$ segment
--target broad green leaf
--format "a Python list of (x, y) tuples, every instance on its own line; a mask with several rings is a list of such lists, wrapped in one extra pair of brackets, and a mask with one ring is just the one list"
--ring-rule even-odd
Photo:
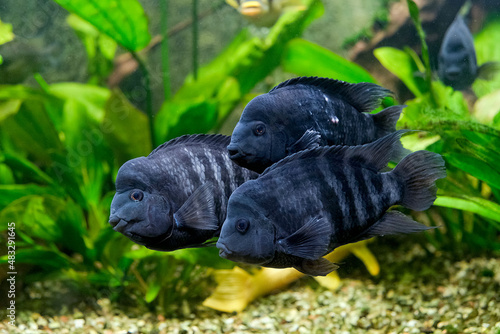
[(12, 100), (7, 100), (1, 101), (0, 99), (0, 123), (5, 119), (8, 117), (17, 113), (21, 105), (22, 101), (17, 99), (10, 99)]
[(106, 105), (104, 119), (101, 127), (102, 131), (114, 153), (117, 160), (121, 164), (130, 159), (149, 154), (152, 150), (149, 137), (150, 138), (148, 122), (146, 115), (135, 108), (124, 96), (120, 91), (113, 91), (111, 96)]
[(155, 118), (155, 140), (160, 143), (173, 138), (186, 134), (206, 133), (214, 126), (218, 116), (217, 103), (213, 100), (194, 99), (189, 101), (166, 101), (158, 113)]
[(474, 117), (480, 122), (484, 123), (488, 123), (492, 122), (496, 115), (498, 115), (500, 111), (500, 90), (497, 90), (490, 93), (479, 98), (474, 105)]
[[(500, 19), (492, 17), (495, 18), (487, 23), (484, 27), (474, 38), (474, 43), (476, 51), (477, 59), (479, 65), (492, 61), (496, 62), (500, 62), (500, 44), (496, 41), (500, 40)], [(496, 73), (495, 77), (491, 80), (476, 80), (472, 87), (475, 94), (480, 98), (488, 94), (500, 89), (500, 73)]]
[(56, 129), (51, 118), (50, 118), (44, 101), (30, 99), (24, 101), (16, 114), (11, 116), (4, 120), (1, 126), (2, 131), (8, 134), (15, 145), (20, 149), (35, 157), (35, 161), (49, 164), (51, 160), (51, 152), (63, 152), (63, 147)]
[(407, 52), (390, 47), (381, 47), (374, 50), (374, 55), (382, 65), (401, 80), (415, 96), (420, 97), (426, 91), (425, 84), (422, 79), (414, 76), (419, 73), (419, 68), (415, 62), (413, 57), (408, 54)]
[(137, 51), (145, 47), (149, 42), (151, 37), (148, 31), (148, 21), (145, 13), (140, 3), (136, 0), (53, 0), (70, 12), (75, 14), (94, 25), (97, 29), (110, 37), (129, 51)]
[[(13, 40), (14, 39), (14, 35), (12, 32), (12, 25), (7, 23), (5, 23), (0, 20), (0, 45), (4, 44)], [(0, 63), (1, 65), (1, 61)]]
[(358, 65), (349, 61), (342, 57), (318, 45), (303, 39), (298, 38), (288, 42), (282, 58), (282, 63), (284, 70), (302, 76), (312, 76), (327, 77), (350, 82), (375, 82), (375, 80), (368, 72)]
[(442, 196), (438, 196), (433, 205), (468, 211), (478, 214), (484, 217), (500, 223), (500, 205), (482, 198), (476, 197), (460, 196), (462, 197)]
[(92, 119), (98, 122), (102, 122), (104, 118), (106, 102), (110, 98), (111, 94), (109, 89), (97, 86), (77, 83), (69, 82), (67, 83), (59, 83), (50, 85), (49, 92), (63, 100), (74, 100), (86, 108), (84, 109)]

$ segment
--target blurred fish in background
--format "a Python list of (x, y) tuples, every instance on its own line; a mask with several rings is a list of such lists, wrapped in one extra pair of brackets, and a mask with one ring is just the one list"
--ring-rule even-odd
[[(289, 284), (306, 275), (293, 268), (280, 269), (263, 267), (253, 274), (251, 274), (237, 266), (231, 269), (216, 270), (213, 274), (218, 285), (214, 292), (203, 303), (204, 306), (223, 312), (241, 312), (254, 300), (260, 297), (285, 288)], [(367, 245), (372, 239), (342, 246), (336, 249), (325, 257), (328, 261), (338, 263), (352, 253), (363, 262), (369, 273), (373, 276), (379, 275), (380, 268), (376, 258), (368, 248)], [(332, 272), (325, 277), (312, 277), (322, 286), (330, 290), (335, 290), (339, 287), (341, 282), (340, 278), (336, 272)]]
[(299, 0), (225, 0), (229, 5), (238, 10), (248, 21), (257, 26), (266, 27), (270, 27), (276, 22), (283, 12), (290, 10), (305, 10), (306, 6)]
[(464, 90), (470, 87), (477, 78), (486, 80), (490, 80), (497, 74), (500, 69), (500, 64), (496, 62), (488, 62), (478, 66), (472, 34), (466, 24), (466, 15), (470, 9), (471, 4), (468, 0), (464, 5), (445, 33), (438, 56), (438, 74), (443, 83), (451, 87), (456, 90)]

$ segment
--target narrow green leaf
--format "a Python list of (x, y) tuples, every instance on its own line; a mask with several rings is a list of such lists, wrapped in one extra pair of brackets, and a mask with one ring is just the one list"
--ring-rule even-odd
[[(35, 265), (39, 266), (43, 270), (49, 270), (69, 268), (71, 264), (70, 260), (62, 253), (58, 251), (51, 250), (41, 247), (35, 247), (37, 248), (23, 249), (16, 249), (16, 255), (15, 257), (16, 263), (23, 263)], [(0, 257), (0, 263), (7, 263), (8, 259), (8, 255), (3, 255), (5, 256)]]
[(30, 195), (41, 195), (46, 194), (50, 192), (50, 188), (37, 185), (33, 184), (5, 184), (0, 186), (0, 192), (3, 196), (0, 196), (0, 209), (2, 209), (13, 202), (23, 197)]
[[(499, 223), (500, 223), (500, 205), (482, 198), (464, 196), (460, 197), (444, 196), (438, 196), (433, 205), (468, 211), (475, 213)], [(500, 228), (500, 224), (496, 226)]]
[(289, 42), (286, 47), (282, 59), (282, 63), (284, 70), (302, 76), (312, 76), (327, 77), (350, 82), (375, 82), (375, 80), (368, 72), (358, 65), (349, 61), (338, 55), (318, 45), (303, 39), (298, 38)]
[(149, 42), (151, 37), (148, 31), (148, 21), (145, 12), (138, 0), (53, 0), (57, 3), (69, 11), (88, 21), (99, 30), (113, 39), (129, 51), (137, 51), (145, 47)]
[(497, 168), (491, 166), (482, 160), (466, 154), (454, 153), (444, 154), (447, 163), (451, 164), (464, 171), (481, 180), (486, 182), (492, 186), (500, 189), (500, 174)]
[(21, 105), (22, 101), (17, 99), (12, 99), (10, 100), (0, 101), (0, 122), (1, 122), (8, 117), (17, 113)]

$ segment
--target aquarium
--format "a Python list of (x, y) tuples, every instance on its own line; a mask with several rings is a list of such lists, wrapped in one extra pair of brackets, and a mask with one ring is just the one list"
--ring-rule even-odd
[(495, 0), (190, 0), (71, 0), (3, 0), (0, 4), (0, 332), (13, 333), (500, 333), (500, 44), (500, 2)]

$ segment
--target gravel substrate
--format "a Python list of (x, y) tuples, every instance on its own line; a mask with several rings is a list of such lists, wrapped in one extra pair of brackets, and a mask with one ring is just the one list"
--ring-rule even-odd
[(99, 300), (97, 310), (86, 312), (75, 310), (55, 316), (44, 316), (32, 311), (18, 310), (16, 328), (8, 325), (6, 320), (0, 323), (0, 333), (156, 333), (341, 333), (489, 333), (500, 334), (500, 258), (475, 258), (465, 261), (453, 262), (438, 256), (429, 258), (423, 255), (419, 248), (405, 254), (405, 258), (396, 260), (386, 256), (381, 264), (391, 263), (391, 270), (382, 271), (379, 277), (372, 278), (368, 275), (356, 275), (356, 268), (353, 273), (358, 279), (344, 278), (339, 291), (329, 291), (319, 286), (311, 279), (304, 279), (292, 285), (288, 290), (255, 301), (244, 311), (238, 314), (221, 313), (199, 305), (190, 307), (192, 313), (181, 319), (169, 319), (167, 315), (145, 313), (134, 315), (120, 310), (119, 306), (113, 305), (106, 299)]

